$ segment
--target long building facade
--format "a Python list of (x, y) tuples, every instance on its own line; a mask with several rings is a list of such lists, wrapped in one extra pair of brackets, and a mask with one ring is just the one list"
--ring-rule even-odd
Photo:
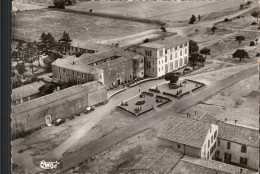
[(175, 37), (166, 38), (162, 40), (158, 41), (151, 42), (145, 43), (139, 46), (136, 50), (139, 53), (145, 57), (144, 70), (145, 68), (145, 76), (154, 77), (158, 77), (162, 76), (171, 71), (179, 69), (187, 65), (189, 60), (188, 61), (189, 53), (189, 39), (178, 36), (173, 36)]

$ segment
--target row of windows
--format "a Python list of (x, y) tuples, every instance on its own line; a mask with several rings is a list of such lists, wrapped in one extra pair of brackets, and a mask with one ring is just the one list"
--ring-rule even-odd
[[(247, 146), (243, 145), (241, 145), (241, 153), (247, 153)], [(227, 149), (230, 150), (231, 148), (231, 142), (227, 142)], [(220, 146), (220, 140), (218, 140), (218, 146)]]
[[(232, 158), (232, 154), (226, 153), (224, 153), (224, 162), (227, 161), (227, 162), (231, 162)], [(240, 157), (240, 164), (245, 165), (247, 165), (248, 159), (243, 157)], [(218, 151), (216, 151), (216, 158), (219, 158), (220, 154), (220, 152)]]
[[(159, 53), (159, 57), (162, 57), (163, 55), (163, 50), (160, 50)], [(166, 48), (165, 50), (165, 54), (172, 52), (173, 54), (173, 48), (172, 51), (168, 52)], [(188, 50), (186, 47), (184, 50), (185, 55), (186, 53), (187, 55)], [(184, 55), (183, 54), (183, 50), (180, 50), (180, 56)], [(175, 52), (175, 58), (177, 58), (178, 54), (178, 52)], [(175, 50), (177, 50), (176, 48)], [(181, 46), (181, 48), (182, 48), (182, 47)], [(171, 55), (172, 55), (172, 54), (171, 53)]]
[(145, 55), (148, 56), (152, 56), (152, 51), (148, 50), (145, 50)]

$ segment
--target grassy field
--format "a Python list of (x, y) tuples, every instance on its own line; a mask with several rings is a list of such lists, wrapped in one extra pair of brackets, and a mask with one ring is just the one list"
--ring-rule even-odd
[(192, 14), (197, 15), (203, 15), (224, 9), (237, 6), (238, 8), (241, 3), (244, 3), (244, 0), (238, 0), (234, 1), (193, 1), (179, 2), (181, 1), (175, 2), (144, 2), (140, 1), (128, 2), (119, 1), (109, 2), (96, 1), (84, 2), (78, 3), (72, 6), (67, 6), (67, 8), (75, 9), (85, 11), (89, 11), (89, 9), (93, 9), (94, 12), (100, 12), (118, 14), (130, 16), (134, 16), (139, 17), (157, 19), (169, 21), (173, 21), (188, 20)]
[(154, 25), (135, 22), (129, 21), (117, 20), (113, 19), (90, 16), (53, 11), (46, 9), (40, 9), (42, 10), (25, 11), (16, 13), (14, 19), (13, 36), (16, 38), (28, 41), (38, 40), (42, 32), (50, 32), (54, 35), (56, 39), (60, 38), (63, 32), (63, 31), (67, 31), (70, 35), (72, 39), (78, 41), (79, 43), (89, 41), (93, 41), (98, 42), (104, 40), (119, 38), (138, 33), (152, 29), (159, 28)]

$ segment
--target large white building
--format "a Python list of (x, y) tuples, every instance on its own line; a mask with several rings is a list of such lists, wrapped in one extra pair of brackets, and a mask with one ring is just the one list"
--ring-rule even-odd
[(136, 49), (136, 51), (144, 56), (145, 56), (145, 62), (144, 66), (145, 76), (154, 77), (158, 77), (162, 76), (171, 71), (176, 70), (185, 66), (188, 64), (189, 46), (189, 39), (182, 37), (178, 36), (174, 36), (172, 37), (167, 38), (157, 41), (155, 41), (142, 44)]

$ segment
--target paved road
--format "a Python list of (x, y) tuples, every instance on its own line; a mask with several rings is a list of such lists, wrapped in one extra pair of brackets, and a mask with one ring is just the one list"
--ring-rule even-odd
[(142, 118), (135, 122), (107, 136), (97, 140), (89, 144), (87, 144), (77, 151), (62, 158), (61, 161), (63, 167), (61, 172), (64, 172), (82, 162), (83, 162), (89, 158), (98, 154), (125, 140), (147, 129), (152, 127), (162, 121), (166, 119), (169, 114), (179, 113), (203, 100), (208, 98), (226, 88), (258, 72), (257, 66), (254, 66), (233, 75), (227, 78), (215, 83), (215, 85), (195, 93), (192, 97), (188, 96), (173, 103), (166, 105), (163, 109), (157, 110), (151, 113), (148, 117)]

